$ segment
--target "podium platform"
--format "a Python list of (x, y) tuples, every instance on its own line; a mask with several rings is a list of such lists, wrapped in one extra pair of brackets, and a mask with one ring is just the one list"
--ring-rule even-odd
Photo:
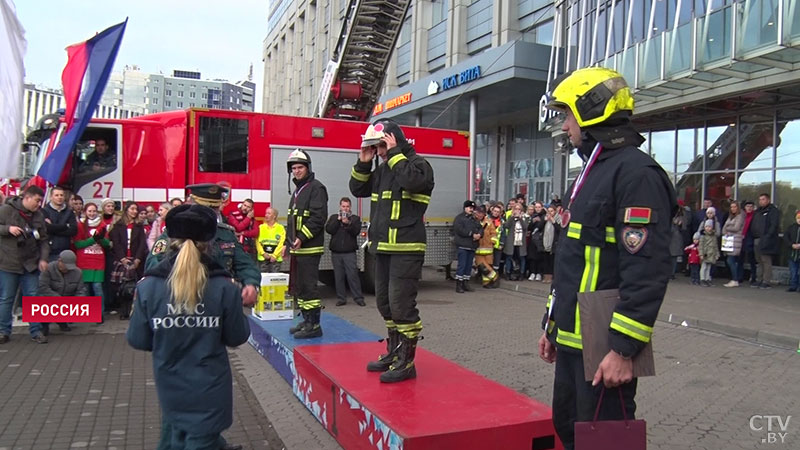
[(324, 337), (305, 340), (295, 340), (288, 332), (290, 321), (261, 321), (251, 317), (251, 344), (291, 385), (294, 393), (314, 416), (345, 449), (412, 450), (426, 449), (447, 450), (479, 449), (526, 450), (562, 449), (554, 431), (549, 407), (418, 346), (416, 360), (418, 375), (416, 379), (394, 384), (380, 384), (379, 374), (365, 371), (366, 363), (385, 351), (385, 344), (378, 342), (379, 337), (329, 313), (323, 313)]
[(275, 320), (265, 321), (249, 316), (251, 332), (249, 342), (276, 370), (289, 384), (293, 384), (295, 375), (294, 362), (294, 348), (298, 345), (320, 345), (353, 342), (377, 342), (380, 337), (330, 313), (322, 312), (321, 323), (324, 333), (322, 337), (302, 340), (294, 339), (288, 329), (301, 321), (299, 317), (291, 321), (287, 320)]

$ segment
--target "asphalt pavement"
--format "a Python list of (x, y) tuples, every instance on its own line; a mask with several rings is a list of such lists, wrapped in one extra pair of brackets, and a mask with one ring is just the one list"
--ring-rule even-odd
[[(800, 295), (777, 286), (770, 290), (721, 287), (725, 280), (710, 288), (693, 287), (681, 276), (670, 284), (653, 337), (658, 376), (640, 380), (637, 416), (648, 421), (648, 449), (800, 449), (800, 326)], [(26, 328), (15, 327), (11, 342), (0, 346), (0, 450), (93, 448), (112, 449), (151, 449), (158, 440), (160, 418), (149, 353), (129, 349), (123, 336), (127, 323), (113, 316), (104, 325), (78, 324), (72, 332), (51, 331), (50, 344), (40, 345), (30, 341)], [(442, 273), (426, 269), (418, 300), (424, 327), (421, 346), (548, 405), (551, 399), (553, 367), (539, 360), (535, 348), (547, 287), (538, 281), (503, 282), (501, 289), (455, 294), (453, 282), (445, 281)], [(230, 351), (234, 375), (234, 425), (224, 434), (230, 442), (240, 443), (251, 449), (279, 449), (320, 450), (341, 448), (294, 396), (290, 387), (249, 344)], [(349, 303), (338, 308), (332, 288), (322, 288), (325, 313), (333, 313), (377, 334), (384, 333), (373, 297), (367, 297), (367, 308)], [(752, 417), (792, 416), (783, 443), (769, 444), (766, 427)], [(419, 377), (425, 376), (424, 366), (418, 368)]]

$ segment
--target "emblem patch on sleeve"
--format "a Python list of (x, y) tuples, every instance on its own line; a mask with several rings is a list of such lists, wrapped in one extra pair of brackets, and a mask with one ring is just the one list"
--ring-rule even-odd
[(636, 254), (644, 245), (648, 236), (648, 230), (644, 227), (629, 227), (631, 226), (622, 228), (622, 243), (625, 249), (631, 254)]
[(642, 207), (629, 207), (625, 209), (623, 222), (627, 224), (646, 225), (650, 223), (651, 221), (652, 212), (650, 208)]
[(152, 253), (153, 255), (157, 255), (162, 253), (166, 251), (167, 247), (167, 240), (165, 239), (158, 239), (154, 244), (152, 249)]

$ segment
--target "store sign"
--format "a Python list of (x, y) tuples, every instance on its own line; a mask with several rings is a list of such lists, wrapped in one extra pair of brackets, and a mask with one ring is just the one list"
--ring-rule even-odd
[(478, 79), (481, 77), (481, 73), (480, 66), (474, 66), (459, 73), (447, 77), (442, 80), (441, 89), (443, 91), (454, 88), (463, 84), (465, 84)]
[(540, 99), (539, 104), (539, 131), (555, 131), (552, 129), (554, 126), (556, 121), (555, 119), (560, 115), (557, 111), (549, 109), (546, 106), (550, 99), (550, 98), (546, 92)]
[(382, 103), (378, 102), (375, 106), (373, 110), (373, 115), (376, 115), (394, 108), (410, 103), (412, 96), (410, 92), (393, 98), (386, 101)]

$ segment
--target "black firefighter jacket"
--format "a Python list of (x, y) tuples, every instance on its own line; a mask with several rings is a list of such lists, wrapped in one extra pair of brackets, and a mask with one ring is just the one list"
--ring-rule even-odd
[(406, 253), (424, 254), (426, 247), (426, 232), (423, 220), (434, 186), (433, 169), (425, 159), (417, 154), (411, 145), (405, 142), (389, 150), (388, 160), (372, 172), (372, 162), (357, 161), (352, 170), (349, 185), (352, 194), (357, 197), (371, 197), (369, 236), (369, 252), (374, 253), (385, 253), (389, 254)]
[(663, 170), (653, 159), (633, 146), (602, 150), (570, 208), (571, 220), (562, 229), (556, 254), (554, 278), (548, 308), (552, 307), (551, 315), (545, 314), (543, 322), (549, 337), (560, 349), (582, 351), (581, 321), (577, 293), (613, 289), (619, 289), (620, 300), (615, 309), (609, 329), (609, 341), (611, 349), (625, 356), (634, 356), (650, 341), (654, 324), (666, 290), (671, 268), (669, 248), (671, 220), (677, 200), (672, 184)]
[(479, 234), (483, 237), (483, 227), (473, 216), (465, 213), (461, 213), (454, 219), (453, 228), (453, 235), (454, 233), (453, 243), (457, 248), (470, 249), (477, 249), (479, 240), (472, 239), (474, 234)]
[(328, 214), (328, 196), (326, 188), (320, 181), (315, 179), (314, 173), (310, 172), (308, 176), (302, 180), (292, 179), (296, 186), (295, 192), (291, 195), (288, 209), (287, 238), (287, 246), (291, 246), (298, 237), (301, 242), (300, 248), (291, 248), (289, 253), (297, 255), (320, 255), (324, 253), (324, 228)]

